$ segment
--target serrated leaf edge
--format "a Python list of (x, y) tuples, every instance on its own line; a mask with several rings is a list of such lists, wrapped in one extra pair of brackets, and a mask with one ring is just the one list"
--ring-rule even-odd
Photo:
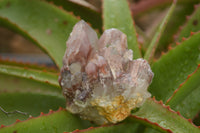
[(154, 62), (155, 62), (159, 61), (162, 57), (167, 55), (170, 51), (174, 49), (178, 46), (182, 44), (184, 42), (191, 38), (192, 36), (197, 34), (200, 33), (200, 31), (196, 32), (191, 32), (189, 37), (185, 38), (186, 37), (182, 38), (182, 41), (180, 42), (176, 41), (175, 43), (176, 45), (174, 48), (171, 43), (170, 45), (169, 43), (168, 48), (168, 50), (166, 52), (162, 51), (161, 53), (161, 57), (159, 59), (155, 59), (154, 57)]
[(7, 126), (3, 125), (0, 126), (0, 129), (8, 127), (11, 127), (17, 124), (17, 123), (21, 123), (31, 120), (31, 119), (35, 119), (46, 116), (53, 114), (57, 112), (64, 111), (65, 110), (66, 112), (66, 109), (65, 109), (61, 107), (59, 107), (59, 109), (55, 111), (54, 111), (50, 109), (48, 113), (46, 114), (45, 115), (42, 111), (39, 116), (35, 117), (31, 116), (29, 116), (29, 118), (23, 121), (22, 121), (18, 119), (16, 119), (15, 123), (12, 124)]
[(198, 70), (199, 68), (200, 70), (200, 64), (198, 64), (197, 69), (192, 73), (188, 75), (186, 80), (182, 83), (181, 83), (177, 89), (176, 89), (172, 95), (166, 102), (167, 105), (170, 101), (181, 88), (186, 82), (187, 84), (187, 82), (191, 76), (195, 74)]
[[(6, 64), (7, 66), (7, 62), (9, 66), (17, 66), (21, 67), (19, 66), (24, 66), (24, 68), (36, 69), (34, 68), (30, 68), (33, 67), (37, 67), (36, 70), (40, 69), (41, 70), (44, 72), (50, 71), (49, 72), (57, 73), (58, 71), (58, 69), (56, 67), (52, 66), (50, 67), (45, 64), (41, 64), (41, 65), (37, 63), (26, 62), (18, 61), (17, 61), (14, 59), (11, 60), (10, 58), (5, 58), (3, 59), (0, 55), (0, 64)], [(9, 63), (13, 63), (15, 65), (10, 65)]]
[(173, 133), (170, 129), (166, 129), (166, 128), (160, 126), (158, 123), (154, 122), (151, 121), (146, 118), (142, 118), (135, 115), (131, 115), (128, 117), (132, 118), (144, 121), (159, 128), (169, 133)]
[(179, 111), (177, 111), (177, 112), (172, 109), (171, 109), (169, 105), (165, 105), (161, 99), (161, 101), (157, 101), (154, 96), (153, 98), (152, 98), (154, 102), (159, 104), (163, 106), (161, 107), (163, 107), (169, 111), (173, 113), (178, 115), (179, 116), (183, 119), (184, 119), (190, 123), (196, 128), (200, 129), (200, 127), (196, 126), (192, 121), (191, 119), (187, 119), (181, 115)]
[[(192, 16), (194, 15), (198, 8), (199, 6), (200, 8), (200, 4), (196, 4), (195, 6), (194, 4), (194, 10), (192, 14), (187, 16), (185, 16), (186, 20), (186, 21), (183, 25), (179, 26), (179, 29), (173, 36), (174, 41), (176, 41), (178, 38), (181, 32), (184, 28), (184, 26), (185, 28), (187, 24), (191, 17)], [(194, 33), (192, 30), (190, 34), (193, 34)], [(183, 37), (182, 39), (183, 41), (185, 37)]]

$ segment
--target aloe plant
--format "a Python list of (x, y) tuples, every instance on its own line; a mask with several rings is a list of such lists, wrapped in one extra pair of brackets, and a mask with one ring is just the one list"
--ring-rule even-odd
[[(105, 132), (120, 132), (145, 133), (158, 132), (191, 133), (200, 133), (199, 123), (200, 99), (199, 101), (200, 91), (200, 21), (200, 7), (197, 0), (170, 1), (162, 1), (154, 0), (142, 1), (135, 5), (131, 5), (132, 10), (130, 10), (127, 0), (102, 0), (102, 13), (72, 2), (63, 0), (46, 0), (41, 1), (37, 0), (0, 0), (0, 25), (16, 32), (20, 34), (31, 41), (49, 55), (59, 69), (53, 70), (47, 67), (43, 67), (29, 64), (22, 64), (1, 59), (0, 60), (0, 133), (32, 133), (39, 132), (43, 133), (54, 132), (71, 132), (75, 133), (80, 132), (98, 133)], [(123, 121), (116, 124), (102, 125), (97, 125), (86, 120), (79, 119), (79, 116), (69, 113), (65, 108), (65, 99), (61, 91), (58, 81), (59, 72), (62, 66), (62, 59), (66, 48), (65, 44), (73, 27), (81, 18), (92, 25), (91, 26), (97, 30), (100, 36), (105, 29), (115, 28), (121, 31), (127, 35), (128, 48), (133, 50), (134, 54), (134, 58), (144, 58), (148, 60), (154, 73), (154, 77), (152, 83), (148, 89), (152, 93), (152, 98), (147, 99), (143, 105), (139, 108), (132, 110), (131, 115)], [(136, 26), (132, 17), (132, 11), (135, 19), (147, 14), (162, 7), (170, 7), (162, 21), (157, 25), (151, 37), (146, 37), (145, 33)], [(155, 53), (159, 53), (160, 50), (168, 51), (155, 59)], [(144, 46), (138, 43), (138, 36), (144, 39)], [(183, 13), (176, 9), (181, 6), (185, 12)], [(190, 17), (185, 18), (186, 14), (193, 12)], [(178, 26), (183, 27), (178, 30)]]

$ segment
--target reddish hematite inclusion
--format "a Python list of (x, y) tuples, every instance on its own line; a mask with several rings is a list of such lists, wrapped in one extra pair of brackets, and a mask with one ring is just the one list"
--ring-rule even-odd
[(147, 61), (143, 59), (139, 59), (133, 60), (133, 51), (127, 49), (127, 39), (126, 35), (117, 29), (112, 28), (105, 31), (99, 40), (95, 31), (85, 22), (81, 19), (74, 27), (67, 42), (67, 49), (63, 58), (63, 65), (59, 79), (60, 84), (63, 90), (63, 93), (66, 99), (66, 109), (75, 114), (79, 114), (83, 118), (94, 122), (98, 124), (115, 123), (125, 119), (129, 115), (131, 110), (142, 105), (145, 100), (151, 96), (147, 89), (153, 78), (153, 73)]

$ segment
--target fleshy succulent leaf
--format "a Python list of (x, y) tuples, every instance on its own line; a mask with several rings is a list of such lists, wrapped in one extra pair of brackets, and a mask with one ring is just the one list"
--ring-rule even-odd
[(128, 118), (131, 120), (135, 122), (136, 122), (146, 125), (148, 128), (154, 130), (152, 131), (167, 133), (172, 133), (172, 131), (171, 130), (166, 128), (159, 125), (158, 123), (154, 122), (151, 121), (146, 118), (142, 118), (137, 116), (132, 115)]
[(145, 129), (144, 133), (161, 133), (161, 132), (152, 128), (149, 128), (149, 127)]
[(0, 83), (1, 87), (0, 89), (0, 93), (9, 92), (28, 92), (44, 94), (52, 95), (60, 97), (63, 97), (61, 93), (61, 91), (60, 87), (57, 87), (53, 85), (38, 81), (30, 79), (17, 76), (5, 74), (4, 73), (0, 73)]
[(31, 1), (21, 0), (4, 0), (0, 1), (0, 25), (2, 25), (7, 27), (21, 34), (27, 38), (32, 41), (44, 50), (54, 61), (57, 65), (57, 66), (61, 66), (62, 64), (62, 58), (64, 54), (64, 52), (66, 48), (65, 42), (71, 31), (73, 26), (77, 21), (78, 19), (63, 10), (61, 10), (57, 7), (44, 1), (30, 0)]
[(62, 108), (57, 111), (49, 111), (49, 113), (47, 114), (41, 113), (41, 115), (37, 117), (34, 118), (34, 117), (24, 121), (21, 121), (17, 120), (16, 123), (13, 124), (9, 126), (7, 126), (0, 128), (0, 133), (21, 132), (19, 133), (28, 133), (43, 132), (41, 133), (57, 132), (72, 131), (76, 129), (81, 129), (90, 127), (91, 125), (89, 122), (81, 120), (80, 118), (71, 114)]
[(16, 119), (23, 120), (27, 119), (29, 116), (30, 115), (35, 117), (39, 115), (41, 111), (42, 112), (47, 113), (49, 110), (50, 109), (56, 110), (57, 109), (60, 107), (65, 107), (65, 101), (63, 97), (57, 97), (57, 96), (35, 93), (31, 93), (27, 92), (23, 93), (19, 92), (3, 92), (5, 93), (0, 93), (0, 105), (5, 111), (10, 112), (17, 110), (27, 113), (29, 115), (24, 115), (16, 113), (15, 114), (11, 114), (8, 116), (3, 112), (0, 109), (0, 124), (9, 125), (15, 122)]
[(200, 52), (200, 48), (199, 50), (200, 45), (199, 40), (200, 42), (200, 33), (197, 33), (192, 36), (183, 42), (175, 48), (171, 50), (165, 55), (164, 55), (156, 62), (152, 65), (152, 70), (154, 73), (154, 78), (152, 83), (149, 88), (149, 90), (156, 99), (160, 100), (162, 99), (165, 103), (169, 97), (173, 94), (174, 90), (178, 88), (178, 87), (182, 82), (186, 80), (187, 76), (193, 72), (196, 68), (199, 63), (200, 59), (199, 60)]
[(200, 108), (199, 96), (200, 94), (200, 87), (197, 88), (191, 92), (188, 96), (175, 107), (174, 110), (178, 110), (177, 111), (181, 112), (181, 113), (184, 117), (192, 119), (193, 117), (194, 119), (196, 115), (198, 115)]
[(58, 87), (59, 87), (58, 80), (58, 75), (53, 73), (48, 72), (44, 72), (39, 70), (30, 69), (25, 67), (25, 68), (20, 67), (16, 67), (7, 65), (0, 65), (0, 73), (8, 74), (16, 76), (25, 78), (30, 79), (31, 79), (42, 82), (53, 85), (53, 86)]
[(57, 68), (53, 67), (51, 67), (41, 64), (43, 65), (33, 63), (29, 63), (19, 62), (14, 60), (8, 59), (2, 59), (0, 56), (0, 64), (2, 65), (6, 65), (19, 67), (28, 68), (36, 70), (41, 70), (45, 72), (59, 73), (57, 72), (59, 72)]
[(196, 5), (195, 7), (195, 11), (193, 13), (190, 17), (188, 15), (187, 19), (187, 23), (183, 26), (181, 31), (180, 32), (178, 36), (178, 41), (181, 41), (183, 37), (186, 38), (190, 36), (191, 32), (195, 32), (200, 31), (200, 16), (199, 18), (200, 14), (200, 5)]
[(73, 15), (80, 16), (81, 19), (83, 19), (88, 22), (91, 23), (92, 27), (98, 29), (100, 31), (102, 31), (102, 22), (101, 15), (100, 11), (95, 10), (90, 8), (74, 2), (69, 0), (48, 0), (46, 1), (52, 2), (56, 5), (61, 7), (65, 10), (73, 13), (75, 14)]
[(137, 38), (137, 34), (135, 29), (133, 20), (131, 16), (131, 12), (130, 12), (128, 4), (126, 0), (119, 0), (115, 1), (111, 0), (103, 0), (103, 23), (104, 29), (116, 28), (118, 29), (127, 35), (128, 48), (133, 50), (135, 59), (141, 57), (141, 54), (138, 45)]
[[(149, 13), (151, 11), (155, 9), (157, 9), (161, 7), (166, 7), (170, 5), (172, 1), (173, 0), (161, 0), (163, 1), (159, 0), (144, 0), (146, 1), (141, 1), (135, 4), (136, 3), (131, 4), (131, 11), (135, 14), (133, 15), (137, 16), (141, 15), (145, 13)], [(178, 4), (182, 5), (183, 4), (188, 4), (200, 2), (197, 0), (178, 0), (177, 3)]]
[[(96, 127), (91, 127), (87, 129), (80, 130), (76, 130), (72, 132), (69, 133), (112, 133), (110, 132), (115, 133), (119, 133), (126, 132), (137, 133), (137, 130), (138, 124), (135, 123), (133, 126), (133, 123), (128, 122), (130, 123), (124, 122), (126, 123), (122, 123), (114, 125), (107, 125)], [(66, 132), (64, 133), (68, 133), (70, 132)]]
[(152, 39), (146, 52), (144, 58), (145, 59), (151, 62), (152, 58), (153, 60), (154, 54), (155, 52), (159, 42), (161, 36), (165, 29), (165, 26), (166, 28), (168, 22), (170, 18), (171, 17), (176, 5), (176, 1), (174, 0), (174, 1), (171, 6), (169, 10), (164, 18), (161, 23)]
[(166, 27), (166, 29), (163, 33), (163, 36), (161, 36), (156, 53), (156, 54), (160, 53), (159, 54), (163, 51), (166, 51), (167, 47), (171, 44), (173, 44), (174, 38), (175, 37), (174, 34), (180, 30), (180, 25), (183, 25), (186, 20), (186, 15), (190, 15), (193, 11), (194, 9), (194, 5), (197, 3), (190, 2), (192, 3), (182, 4), (178, 4), (177, 2), (177, 5), (175, 9), (173, 14), (172, 14), (171, 18), (168, 23)]
[(194, 118), (197, 113), (199, 112), (200, 108), (200, 103), (199, 99), (200, 91), (200, 83), (198, 82), (200, 78), (200, 64), (197, 69), (190, 75), (188, 77), (179, 87), (170, 98), (169, 100), (168, 98), (167, 104), (170, 105), (171, 108), (177, 111), (181, 111), (180, 112), (184, 117), (189, 118)]
[[(177, 90), (176, 89), (173, 95), (172, 95), (170, 99), (168, 99), (167, 104), (168, 106), (169, 104), (171, 108), (179, 112), (176, 113), (179, 113), (185, 117), (188, 118), (193, 118), (197, 113), (200, 109), (199, 97), (200, 93), (200, 86), (198, 89), (199, 82), (198, 84), (197, 80), (200, 79), (200, 73), (199, 66), (191, 75), (190, 74), (185, 82), (184, 80), (184, 84), (181, 84)], [(156, 133), (159, 131), (155, 131), (157, 130), (151, 128), (147, 128), (145, 131), (145, 133)]]
[[(142, 122), (147, 125), (149, 124), (147, 123), (151, 123), (150, 126), (158, 130), (160, 129), (164, 129), (159, 131), (163, 132), (167, 130), (168, 130), (167, 132), (181, 133), (185, 133), (192, 132), (196, 133), (200, 132), (200, 129), (193, 124), (191, 124), (191, 121), (189, 121), (183, 117), (178, 113), (169, 108), (170, 107), (163, 104), (161, 100), (160, 102), (156, 101), (153, 97), (153, 99), (148, 99), (143, 105), (137, 112), (133, 113), (133, 116), (129, 116), (134, 120), (138, 120)], [(154, 123), (156, 124), (151, 124)], [(158, 126), (155, 126), (156, 125)], [(158, 128), (159, 127), (161, 128)]]

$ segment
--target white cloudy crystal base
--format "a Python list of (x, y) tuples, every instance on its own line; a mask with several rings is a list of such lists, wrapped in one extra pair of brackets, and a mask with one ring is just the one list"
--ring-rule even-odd
[(63, 93), (66, 99), (66, 109), (75, 114), (79, 114), (82, 118), (87, 119), (96, 123), (99, 124), (115, 123), (124, 120), (129, 115), (131, 110), (142, 105), (145, 100), (151, 96), (147, 89), (153, 78), (153, 73), (147, 61), (142, 59), (133, 60), (133, 51), (127, 49), (127, 38), (125, 34), (116, 29), (110, 29), (105, 31), (98, 41), (97, 33), (87, 24), (82, 20), (74, 26), (74, 27), (67, 42), (67, 49), (63, 59), (63, 67), (59, 78), (59, 82), (63, 90)]

